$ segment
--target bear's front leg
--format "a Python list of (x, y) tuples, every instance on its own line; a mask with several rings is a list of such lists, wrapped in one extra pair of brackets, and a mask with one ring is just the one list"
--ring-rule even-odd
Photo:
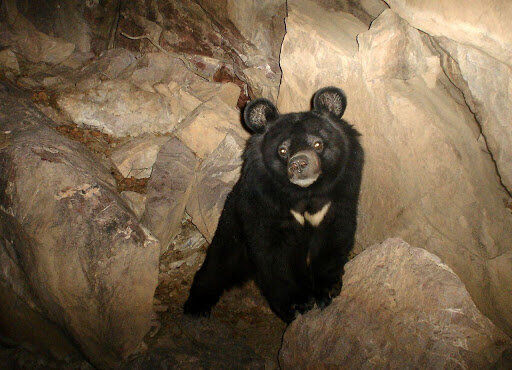
[[(295, 256), (296, 251), (280, 242), (280, 234), (274, 238), (270, 235), (265, 235), (261, 232), (258, 236), (254, 236), (250, 243), (251, 247), (249, 252), (249, 256), (255, 267), (256, 272), (255, 281), (268, 302), (271, 308), (277, 316), (287, 323), (290, 323), (295, 317), (297, 312), (303, 313), (314, 307), (314, 301), (312, 279), (305, 266), (301, 264), (300, 259)], [(257, 230), (266, 230), (259, 227)]]
[(342, 276), (344, 272), (344, 266), (348, 260), (348, 254), (352, 247), (353, 243), (353, 237), (350, 233), (347, 237), (343, 238), (343, 235), (338, 234), (337, 237), (330, 240), (325, 240), (316, 257), (312, 262), (312, 271), (313, 269), (315, 299), (318, 307), (323, 309), (329, 305), (334, 298), (340, 294), (342, 287)]
[(234, 210), (231, 193), (228, 197), (215, 234), (211, 244), (208, 249), (204, 263), (196, 274), (191, 287), (189, 296), (184, 306), (184, 313), (196, 316), (209, 316), (211, 309), (217, 302), (224, 291), (229, 289), (248, 280), (251, 276), (253, 269), (247, 257), (246, 250), (241, 241), (241, 228)]

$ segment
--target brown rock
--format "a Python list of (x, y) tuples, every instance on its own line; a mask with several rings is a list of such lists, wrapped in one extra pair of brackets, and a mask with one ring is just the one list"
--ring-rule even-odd
[(31, 62), (37, 63), (42, 62), (50, 64), (58, 64), (69, 57), (75, 49), (75, 45), (59, 38), (52, 37), (37, 30), (35, 26), (22, 15), (18, 10), (16, 6), (16, 1), (12, 0), (7, 0), (2, 3), (2, 12), (4, 16), (5, 22), (0, 38), (0, 46), (12, 48), (12, 50), (21, 55)]
[(236, 108), (237, 103), (240, 93), (240, 87), (235, 84), (231, 82), (223, 83), (215, 83), (203, 81), (199, 81), (190, 85), (188, 89), (190, 93), (196, 97), (203, 102), (212, 99), (213, 97), (217, 97), (230, 107)]
[(222, 211), (226, 197), (238, 179), (240, 174), (241, 162), (241, 155), (246, 141), (235, 133), (229, 133), (225, 137), (215, 150), (204, 160), (199, 169), (195, 186), (186, 207), (187, 213), (192, 217), (192, 221), (207, 240), (211, 242), (217, 226), (218, 220)]
[(15, 54), (10, 50), (9, 49), (5, 49), (5, 50), (0, 51), (0, 70), (9, 70), (18, 75), (20, 72), (19, 64)]
[(178, 122), (176, 117), (172, 112), (168, 102), (162, 99), (157, 93), (140, 90), (129, 81), (116, 79), (102, 82), (97, 86), (84, 92), (65, 92), (58, 97), (57, 103), (62, 110), (67, 113), (76, 124), (94, 127), (110, 135), (118, 137), (127, 136), (137, 136), (144, 133), (164, 133), (171, 132)]
[(512, 25), (510, 21), (512, 14), (512, 3), (507, 0), (476, 0), (469, 2), (462, 0), (447, 1), (439, 0), (385, 0), (393, 11), (408, 22), (412, 26), (434, 36), (443, 36), (462, 44), (474, 47), (511, 66), (512, 62)]
[(439, 1), (405, 0), (389, 0), (389, 6), (411, 25), (431, 35), (443, 59), (443, 68), (451, 80), (464, 94), (465, 100), (478, 120), (490, 151), (495, 161), (503, 183), (510, 192), (512, 188), (512, 152), (510, 144), (512, 140), (512, 128), (509, 123), (512, 119), (512, 91), (510, 87), (512, 83), (512, 27), (510, 21), (512, 14), (512, 7), (509, 1), (503, 0), (463, 2), (459, 0), (448, 2)]
[(235, 132), (242, 137), (248, 137), (248, 133), (244, 131), (240, 122), (240, 115), (238, 111), (230, 107), (217, 97), (216, 97), (199, 106), (185, 119), (178, 125), (175, 132), (176, 136), (186, 144), (199, 158), (205, 158), (216, 149), (230, 131)]
[(126, 178), (130, 177), (139, 178), (147, 178), (151, 176), (153, 165), (162, 146), (165, 143), (169, 140), (169, 136), (156, 136), (147, 134), (136, 137), (117, 147), (112, 152), (111, 159), (121, 174)]
[(146, 195), (142, 194), (132, 191), (122, 191), (120, 194), (121, 196), (126, 202), (130, 208), (134, 213), (138, 220), (140, 220), (145, 211)]
[(411, 247), (400, 239), (388, 239), (383, 244), (371, 246), (347, 264), (342, 292), (325, 310), (316, 309), (296, 319), (286, 330), (280, 354), (280, 362), (283, 368), (332, 368), (488, 368), (498, 361), (504, 351), (512, 349), (512, 341), (487, 318), (479, 312), (462, 282), (449, 267), (436, 256), (423, 249)]
[(179, 140), (173, 137), (164, 144), (159, 152), (155, 163), (153, 167), (153, 172), (147, 186), (147, 196), (146, 207), (142, 221), (160, 241), (162, 248), (162, 252), (166, 250), (171, 240), (179, 230), (184, 213), (186, 204), (189, 199), (192, 187), (194, 186), (195, 172), (198, 163), (193, 153)]
[[(117, 194), (111, 173), (81, 145), (57, 134), (48, 121), (19, 91), (9, 86), (0, 85), (0, 118), (2, 135), (0, 149), (0, 207), (2, 230), (8, 230), (7, 238), (0, 246), (0, 275), (2, 303), (16, 295), (17, 300), (24, 302), (15, 321), (9, 310), (0, 310), (1, 327), (12, 327), (9, 333), (15, 340), (28, 339), (37, 347), (62, 348), (62, 342), (67, 340), (67, 346), (75, 346), (97, 367), (113, 367), (138, 349), (145, 334), (149, 329), (154, 291), (157, 286), (159, 245), (155, 238), (139, 223)], [(55, 343), (48, 338), (47, 333), (52, 338), (59, 337)]]

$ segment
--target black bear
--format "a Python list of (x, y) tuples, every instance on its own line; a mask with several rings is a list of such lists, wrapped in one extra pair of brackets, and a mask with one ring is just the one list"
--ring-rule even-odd
[(354, 241), (357, 209), (364, 155), (358, 139), (359, 133), (349, 124), (341, 118), (346, 108), (346, 98), (342, 90), (328, 86), (316, 92), (312, 99), (312, 111), (280, 115), (274, 105), (266, 99), (257, 99), (250, 102), (244, 110), (244, 122), (253, 133), (248, 141), (243, 157), (244, 161), (240, 178), (227, 198), (213, 239), (202, 266), (195, 276), (184, 310), (186, 314), (207, 316), (224, 291), (249, 279), (254, 279), (273, 311), (285, 322), (293, 321), (297, 311), (303, 313), (315, 305), (324, 308), (341, 290), (341, 275)]

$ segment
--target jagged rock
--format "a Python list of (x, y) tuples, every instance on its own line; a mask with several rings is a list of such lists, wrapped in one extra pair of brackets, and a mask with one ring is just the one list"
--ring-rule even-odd
[(162, 145), (169, 140), (169, 136), (158, 136), (147, 134), (146, 135), (142, 135), (130, 140), (114, 149), (111, 154), (111, 160), (122, 175), (126, 178), (130, 177), (139, 178), (147, 178), (151, 176), (152, 168)]
[(202, 79), (187, 69), (181, 60), (162, 53), (150, 53), (139, 59), (132, 52), (122, 49), (106, 52), (99, 60), (91, 63), (82, 70), (68, 76), (68, 82), (59, 88), (61, 91), (57, 99), (57, 104), (76, 124), (95, 127), (108, 134), (115, 136), (136, 136), (146, 133), (168, 133), (173, 131), (176, 125), (201, 103), (188, 93), (179, 89)]
[(512, 25), (510, 21), (512, 14), (512, 3), (507, 0), (476, 0), (469, 3), (463, 0), (448, 1), (438, 0), (385, 0), (393, 11), (408, 22), (412, 26), (434, 36), (445, 37), (455, 41), (459, 44), (468, 45), (485, 52), (504, 63), (512, 67)]
[[(443, 68), (451, 80), (464, 94), (465, 100), (475, 114), (494, 159), (504, 185), (512, 191), (512, 150), (510, 144), (512, 140), (512, 127), (509, 123), (512, 119), (512, 91), (510, 87), (512, 83), (512, 27), (509, 20), (512, 15), (511, 2), (496, 0), (489, 2), (477, 1), (469, 4), (458, 0), (453, 2), (429, 1), (407, 2), (400, 0), (387, 1), (393, 9), (413, 26), (431, 35), (443, 59)], [(459, 11), (463, 5), (465, 12)]]
[[(337, 84), (341, 87), (347, 89), (346, 85), (352, 73), (359, 73), (360, 65), (356, 56), (358, 47), (355, 39), (356, 35), (367, 30), (366, 25), (351, 15), (347, 13), (327, 11), (312, 1), (304, 0), (290, 0), (288, 4), (289, 15), (286, 19), (287, 29), (281, 51), (281, 68), (288, 73), (283, 73), (277, 106), (282, 112), (295, 111), (304, 111), (309, 109), (312, 95), (316, 90), (311, 86), (325, 85), (331, 82), (325, 78), (319, 81), (319, 77), (337, 71)], [(349, 100), (351, 91), (347, 91)], [(354, 104), (349, 101), (349, 108)], [(305, 43), (307, 39), (309, 43), (307, 47)]]
[(230, 107), (236, 108), (237, 103), (240, 93), (240, 87), (235, 84), (231, 82), (223, 83), (215, 83), (203, 81), (199, 81), (190, 85), (188, 89), (190, 93), (196, 97), (201, 101), (204, 102), (214, 97), (217, 97)]
[(187, 213), (191, 216), (192, 221), (207, 240), (211, 242), (226, 198), (239, 177), (241, 165), (241, 155), (245, 145), (245, 140), (234, 132), (226, 135), (217, 147), (202, 163), (197, 172), (195, 186), (186, 206)]
[(10, 50), (9, 49), (5, 49), (5, 50), (0, 51), (0, 70), (9, 70), (18, 75), (20, 72), (19, 64), (15, 54)]
[(269, 56), (278, 57), (281, 44), (285, 31), (283, 25), (283, 20), (286, 14), (286, 0), (264, 0), (256, 2), (249, 0), (227, 0), (226, 3), (227, 16), (233, 23), (244, 37), (256, 46), (260, 50)]
[(157, 83), (167, 83), (174, 82), (179, 86), (186, 86), (194, 82), (203, 80), (202, 78), (195, 74), (187, 68), (181, 59), (171, 56), (161, 52), (155, 52), (153, 53), (147, 53), (134, 64), (129, 69), (125, 71), (124, 76), (129, 78), (136, 86), (145, 85), (152, 86)]
[[(512, 285), (512, 277), (507, 271), (512, 270), (512, 262), (509, 258), (512, 248), (512, 216), (503, 202), (507, 197), (497, 178), (494, 164), (479, 139), (479, 128), (462, 95), (446, 77), (440, 65), (438, 53), (428, 36), (412, 28), (391, 10), (384, 11), (373, 23), (369, 30), (347, 15), (327, 11), (306, 0), (293, 0), (288, 3), (287, 33), (282, 47), (281, 62), (283, 74), (278, 103), (281, 112), (304, 110), (309, 107), (311, 96), (319, 88), (334, 84), (347, 92), (348, 106), (344, 117), (361, 132), (366, 161), (361, 190), (356, 247), (356, 252), (390, 235), (398, 235), (414, 246), (421, 246), (441, 257), (463, 280), (480, 310), (508, 333), (512, 333), (512, 297), (503, 287)], [(499, 260), (498, 269), (493, 265)]]
[(131, 191), (124, 191), (120, 193), (121, 196), (126, 202), (130, 208), (134, 213), (138, 220), (140, 220), (145, 211), (146, 195)]
[(1, 24), (0, 42), (0, 46), (4, 47), (8, 47), (31, 62), (36, 63), (42, 62), (50, 64), (59, 64), (70, 56), (75, 49), (75, 45), (60, 38), (52, 37), (37, 30), (35, 26), (29, 21), (18, 11), (15, 0), (6, 0), (2, 4), (3, 19), (5, 23)]
[(343, 290), (325, 310), (315, 309), (295, 320), (286, 330), (280, 354), (280, 363), (283, 368), (336, 367), (346, 368), (489, 368), (500, 359), (503, 352), (512, 348), (512, 341), (477, 309), (459, 277), (436, 256), (423, 249), (412, 247), (400, 239), (388, 239), (384, 243), (372, 246), (350, 261), (345, 267)]
[(510, 65), (505, 64), (483, 52), (475, 48), (454, 42), (446, 38), (437, 38), (439, 49), (443, 59), (443, 68), (453, 83), (462, 90), (466, 101), (479, 123), (489, 149), (493, 156), (502, 181), (509, 191), (512, 191), (512, 148), (510, 144), (512, 140), (512, 126), (508, 123), (512, 122), (512, 89), (508, 86), (512, 86), (512, 73)]
[[(62, 347), (71, 348), (75, 345), (97, 368), (115, 367), (124, 358), (138, 350), (145, 333), (149, 331), (153, 297), (158, 275), (159, 243), (134, 217), (116, 192), (114, 180), (108, 169), (80, 144), (57, 134), (46, 117), (42, 114), (17, 89), (1, 84), (0, 89), (0, 118), (2, 135), (0, 140), (0, 257), (0, 298), (6, 309), (0, 310), (1, 328), (10, 328), (2, 334), (16, 341), (29, 341), (37, 347), (62, 355)], [(21, 304), (14, 309), (7, 306), (16, 303)]]
[(112, 49), (102, 52), (99, 58), (88, 65), (81, 74), (87, 78), (93, 75), (101, 74), (102, 79), (115, 79), (119, 77), (123, 71), (136, 62), (139, 56), (128, 50), (121, 48)]
[(273, 72), (268, 64), (263, 67), (255, 67), (244, 69), (243, 72), (248, 82), (249, 86), (254, 87), (255, 92), (256, 96), (266, 98), (274, 102), (277, 101), (278, 94), (279, 90), (279, 77)]
[(75, 123), (96, 128), (107, 134), (118, 137), (127, 136), (136, 136), (146, 133), (167, 133), (172, 131), (178, 122), (176, 117), (172, 112), (168, 101), (162, 99), (157, 93), (140, 90), (130, 81), (116, 79), (103, 82), (96, 87), (84, 92), (72, 92), (64, 93), (56, 99), (60, 108), (68, 114)]
[(199, 158), (204, 158), (214, 151), (224, 139), (229, 132), (233, 132), (242, 137), (246, 138), (250, 135), (242, 128), (240, 121), (240, 115), (238, 111), (227, 105), (218, 97), (215, 97), (210, 100), (202, 104), (198, 107), (185, 119), (178, 125), (175, 132), (177, 137), (191, 149)]
[(171, 240), (176, 234), (179, 229), (184, 213), (186, 204), (189, 198), (195, 179), (195, 172), (198, 162), (195, 156), (190, 149), (185, 146), (181, 141), (174, 137), (164, 144), (159, 152), (155, 163), (153, 167), (153, 172), (147, 186), (147, 195), (146, 208), (143, 217), (143, 222), (160, 241), (162, 248), (164, 252)]

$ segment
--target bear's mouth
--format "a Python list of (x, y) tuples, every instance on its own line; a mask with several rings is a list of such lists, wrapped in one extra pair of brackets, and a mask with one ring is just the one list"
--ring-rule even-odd
[(290, 182), (301, 187), (308, 187), (316, 181), (321, 173), (320, 164), (320, 160), (317, 154), (311, 150), (304, 150), (296, 153), (289, 159), (287, 168), (288, 178)]

